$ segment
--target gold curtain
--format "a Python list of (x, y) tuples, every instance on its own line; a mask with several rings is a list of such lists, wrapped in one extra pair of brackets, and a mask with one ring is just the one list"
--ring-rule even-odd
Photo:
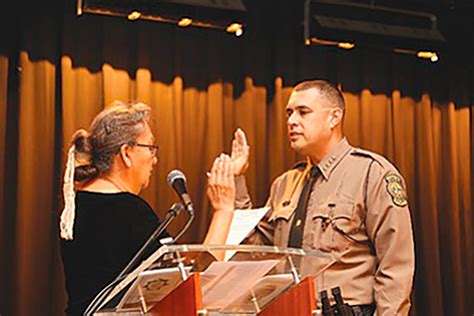
[[(206, 173), (215, 157), (223, 151), (229, 152), (233, 133), (238, 126), (245, 129), (251, 146), (250, 168), (246, 178), (255, 205), (265, 203), (271, 181), (299, 159), (287, 146), (285, 108), (294, 80), (326, 75), (325, 67), (349, 67), (359, 58), (315, 52), (314, 58), (297, 49), (287, 55), (303, 54), (302, 60), (314, 60), (315, 74), (311, 68), (300, 69), (298, 75), (273, 70), (271, 80), (262, 80), (260, 73), (249, 69), (260, 69), (249, 52), (255, 48), (265, 51), (267, 42), (247, 50), (224, 35), (194, 31), (177, 30), (173, 27), (144, 23), (133, 24), (110, 18), (88, 17), (66, 19), (59, 26), (40, 13), (23, 32), (21, 50), (13, 54), (0, 53), (0, 247), (1, 288), (0, 315), (60, 315), (65, 307), (64, 283), (59, 255), (57, 221), (61, 206), (61, 181), (64, 160), (71, 136), (77, 128), (88, 128), (93, 117), (106, 105), (115, 100), (139, 100), (152, 106), (153, 130), (160, 145), (159, 163), (143, 196), (163, 219), (167, 207), (177, 199), (166, 184), (166, 174), (177, 167), (186, 173), (190, 193), (198, 211), (196, 221), (180, 242), (201, 242), (212, 214), (206, 196)], [(474, 308), (469, 296), (474, 290), (474, 265), (472, 193), (473, 130), (472, 125), (472, 99), (459, 103), (456, 98), (438, 99), (428, 88), (418, 95), (406, 91), (405, 85), (381, 92), (367, 74), (360, 90), (350, 86), (351, 80), (340, 74), (337, 81), (344, 92), (348, 109), (344, 124), (345, 133), (352, 144), (380, 153), (397, 165), (407, 182), (416, 241), (417, 263), (413, 313), (420, 315), (467, 315), (474, 312)], [(176, 233), (186, 220), (184, 213), (173, 224), (169, 231)], [(417, 81), (429, 80), (424, 72), (413, 72)], [(463, 77), (460, 90), (469, 91), (469, 81)], [(372, 68), (362, 65), (360, 71), (370, 73)]]

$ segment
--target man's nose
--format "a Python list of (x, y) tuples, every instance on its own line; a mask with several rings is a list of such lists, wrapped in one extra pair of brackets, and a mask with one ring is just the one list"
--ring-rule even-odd
[(289, 127), (292, 126), (296, 125), (297, 120), (296, 117), (295, 113), (293, 113), (289, 115), (287, 119), (287, 124)]

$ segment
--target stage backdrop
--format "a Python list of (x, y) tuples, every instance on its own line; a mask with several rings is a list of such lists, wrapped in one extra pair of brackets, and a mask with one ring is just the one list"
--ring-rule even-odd
[[(148, 189), (142, 194), (161, 218), (176, 197), (166, 184), (166, 174), (177, 167), (186, 173), (190, 193), (197, 208), (197, 219), (180, 242), (200, 243), (203, 239), (212, 213), (206, 195), (206, 173), (215, 157), (222, 152), (229, 152), (233, 133), (238, 126), (247, 132), (251, 150), (247, 181), (255, 205), (264, 205), (272, 180), (298, 160), (288, 147), (284, 109), (292, 87), (297, 81), (313, 78), (327, 78), (339, 84), (344, 93), (348, 109), (343, 128), (351, 144), (383, 154), (399, 168), (407, 183), (416, 241), (416, 271), (413, 315), (471, 315), (474, 311), (472, 296), (474, 283), (472, 187), (473, 137), (472, 118), (474, 82), (469, 70), (443, 59), (437, 64), (377, 51), (341, 51), (303, 46), (300, 21), (302, 4), (287, 7), (285, 0), (271, 4), (271, 12), (284, 23), (271, 27), (260, 18), (269, 8), (255, 7), (246, 33), (241, 39), (222, 32), (178, 28), (174, 26), (98, 16), (75, 17), (72, 6), (52, 4), (3, 20), (0, 51), (0, 315), (62, 315), (66, 302), (63, 274), (58, 248), (58, 216), (62, 206), (61, 189), (64, 160), (71, 136), (77, 128), (87, 128), (95, 114), (115, 100), (145, 102), (152, 107), (152, 126), (160, 146), (159, 161)], [(184, 216), (175, 221), (170, 231), (174, 234), (185, 221)]]

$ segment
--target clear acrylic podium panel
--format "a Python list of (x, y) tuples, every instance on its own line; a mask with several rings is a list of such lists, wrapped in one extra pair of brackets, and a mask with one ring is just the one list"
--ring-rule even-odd
[[(270, 246), (240, 245), (235, 246), (227, 245), (194, 245), (181, 245), (163, 246), (144, 261), (121, 282), (116, 287), (109, 296), (107, 301), (113, 299), (120, 291), (122, 296), (118, 304), (112, 309), (105, 309), (95, 314), (100, 315), (112, 313), (145, 313), (169, 294), (188, 277), (194, 273), (200, 273), (202, 298), (204, 313), (215, 314), (243, 314), (252, 315), (260, 311), (268, 304), (281, 294), (308, 276), (318, 276), (318, 272), (323, 270), (334, 261), (330, 253), (289, 248), (282, 248)], [(224, 256), (227, 261), (219, 261), (214, 258), (215, 254)]]

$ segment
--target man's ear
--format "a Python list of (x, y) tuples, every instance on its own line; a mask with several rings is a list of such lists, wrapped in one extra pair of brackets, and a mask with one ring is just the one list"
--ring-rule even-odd
[(330, 128), (333, 129), (342, 123), (343, 114), (343, 110), (342, 109), (338, 107), (333, 107), (335, 108), (331, 109), (330, 120), (329, 125), (330, 123)]
[(131, 152), (131, 146), (125, 144), (121, 146), (119, 154), (125, 166), (129, 168), (132, 167)]

